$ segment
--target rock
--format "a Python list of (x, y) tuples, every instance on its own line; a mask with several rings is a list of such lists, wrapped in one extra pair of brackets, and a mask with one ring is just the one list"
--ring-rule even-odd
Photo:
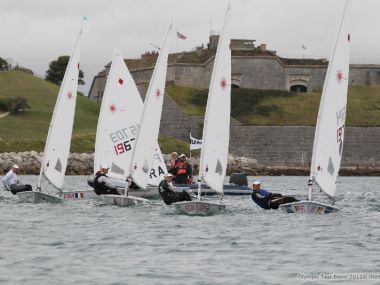
[[(243, 172), (246, 172), (250, 175), (256, 176), (261, 175), (303, 175), (308, 176), (310, 171), (308, 167), (303, 168), (299, 167), (281, 167), (260, 165), (255, 159), (243, 157), (235, 157), (229, 154), (228, 159), (228, 163), (227, 174)], [(43, 153), (34, 151), (27, 151), (29, 152), (16, 153), (12, 152), (8, 153), (0, 153), (0, 174), (8, 172), (12, 164), (18, 163), (20, 167), (20, 174), (39, 175)], [(89, 175), (93, 173), (94, 153), (75, 153), (70, 154), (66, 173), (68, 175)], [(361, 167), (341, 168), (340, 175), (345, 175), (380, 176), (380, 168), (373, 166), (375, 167)], [(199, 157), (193, 157), (188, 160), (193, 166), (194, 175), (198, 175), (199, 163)], [(164, 159), (169, 166), (171, 156), (168, 154), (163, 154)]]

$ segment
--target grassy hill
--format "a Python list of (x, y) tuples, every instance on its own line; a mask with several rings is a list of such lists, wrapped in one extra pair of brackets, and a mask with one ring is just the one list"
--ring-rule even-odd
[[(43, 151), (49, 125), (56, 100), (59, 91), (59, 87), (44, 80), (39, 79), (25, 72), (19, 71), (11, 71), (7, 72), (0, 72), (0, 98), (13, 97), (21, 96), (27, 98), (31, 107), (22, 114), (12, 114), (0, 119), (0, 152), (15, 152), (29, 150)], [(94, 151), (96, 128), (100, 106), (99, 103), (87, 99), (86, 97), (78, 96), (77, 101), (72, 143), (71, 148), (71, 152), (90, 152)], [(175, 149), (180, 151), (188, 148), (187, 143), (163, 136), (160, 139), (160, 144), (163, 152), (171, 152)]]
[[(58, 92), (59, 87), (48, 82), (37, 78), (26, 72), (18, 71), (11, 71), (7, 72), (0, 72), (0, 98), (13, 97), (19, 96), (28, 98), (31, 108), (20, 114), (12, 114), (0, 119), (0, 152), (34, 150), (43, 151), (48, 128)], [(315, 125), (316, 118), (320, 100), (321, 93), (296, 94), (284, 91), (240, 89), (233, 89), (231, 115), (245, 125)], [(349, 91), (347, 121), (348, 126), (380, 126), (380, 87), (366, 87), (350, 86)], [(100, 104), (80, 96), (77, 99), (77, 106), (71, 150), (73, 152), (93, 152), (97, 121)], [(168, 85), (166, 89), (168, 93), (187, 114), (194, 115), (204, 115), (208, 90)], [(187, 143), (170, 137), (161, 136), (159, 140), (162, 151), (168, 153), (174, 150), (181, 152), (187, 151)]]
[[(20, 114), (12, 114), (0, 119), (0, 152), (11, 151), (33, 150), (43, 151), (49, 125), (56, 100), (59, 91), (59, 87), (46, 81), (37, 78), (27, 73), (20, 71), (11, 71), (9, 72), (0, 72), (0, 97), (15, 97), (19, 96), (27, 98), (31, 108)], [(77, 103), (77, 109), (74, 126), (73, 136), (72, 151), (91, 151), (93, 148), (97, 120), (100, 104), (91, 101), (84, 97), (78, 96)]]
[[(232, 89), (231, 115), (245, 125), (279, 125), (310, 126), (315, 125), (321, 96), (321, 92), (315, 92), (298, 94), (285, 91), (271, 90)], [(348, 99), (347, 126), (380, 126), (380, 87), (349, 86)], [(166, 89), (168, 93), (176, 102), (185, 113), (192, 115), (204, 115), (208, 91), (207, 89), (198, 89), (169, 85)]]

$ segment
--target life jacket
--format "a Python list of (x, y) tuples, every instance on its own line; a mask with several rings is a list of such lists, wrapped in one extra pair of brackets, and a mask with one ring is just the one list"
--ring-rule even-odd
[(257, 191), (253, 191), (252, 198), (253, 201), (259, 206), (264, 209), (270, 209), (270, 204), (269, 206), (270, 197), (269, 199), (270, 194), (269, 192), (263, 189), (261, 189)]
[(182, 175), (187, 174), (187, 161), (183, 161), (179, 160), (177, 164), (177, 175)]
[(106, 186), (104, 182), (102, 183), (98, 181), (99, 178), (103, 176), (108, 177), (105, 174), (100, 171), (99, 171), (95, 174), (94, 185), (94, 192), (99, 195), (105, 190)]

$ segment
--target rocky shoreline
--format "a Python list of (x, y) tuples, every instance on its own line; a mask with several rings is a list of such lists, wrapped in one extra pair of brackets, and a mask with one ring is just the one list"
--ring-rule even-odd
[[(248, 173), (248, 175), (259, 176), (279, 176), (283, 175), (296, 176), (309, 176), (309, 167), (303, 167), (268, 166), (261, 165), (254, 159), (242, 157), (235, 157), (230, 155), (228, 159), (228, 167), (227, 174), (242, 172)], [(42, 156), (43, 152), (29, 151), (26, 152), (15, 153), (13, 152), (0, 154), (0, 175), (4, 174), (10, 169), (11, 165), (17, 163), (20, 167), (20, 174), (33, 175), (39, 175)], [(93, 170), (94, 154), (80, 153), (71, 153), (69, 159), (68, 166), (66, 172), (67, 175), (88, 175), (92, 174)], [(372, 167), (345, 167), (340, 170), (340, 176), (380, 176), (380, 168)], [(193, 166), (195, 175), (198, 173), (199, 158), (189, 158), (190, 162)], [(170, 155), (164, 155), (164, 159), (168, 162), (170, 159)]]

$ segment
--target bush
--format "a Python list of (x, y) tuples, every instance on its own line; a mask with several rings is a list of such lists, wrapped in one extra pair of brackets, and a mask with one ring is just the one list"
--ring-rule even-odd
[(9, 68), (7, 61), (0, 57), (0, 69), (3, 70), (3, 69), (6, 70)]
[(3, 98), (0, 98), (0, 110), (3, 111), (7, 112), (8, 110), (8, 103), (7, 99)]
[(6, 102), (7, 106), (7, 111), (9, 111), (13, 113), (19, 113), (24, 112), (25, 109), (30, 109), (31, 107), (28, 103), (28, 99), (24, 97), (19, 97), (19, 96), (15, 98), (5, 98), (4, 101)]

